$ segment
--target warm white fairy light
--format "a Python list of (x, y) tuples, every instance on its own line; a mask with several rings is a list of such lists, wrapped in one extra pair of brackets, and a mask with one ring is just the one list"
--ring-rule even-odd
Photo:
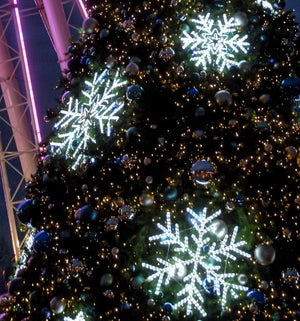
[(184, 49), (188, 48), (193, 51), (191, 61), (195, 61), (195, 65), (197, 66), (201, 65), (204, 70), (207, 69), (207, 65), (214, 65), (222, 72), (226, 66), (228, 69), (230, 66), (239, 64), (233, 59), (235, 58), (234, 54), (241, 51), (246, 54), (249, 43), (245, 41), (247, 38), (247, 34), (240, 38), (238, 34), (236, 34), (237, 30), (237, 25), (234, 18), (228, 19), (226, 14), (223, 15), (223, 23), (219, 19), (216, 25), (214, 20), (210, 18), (209, 12), (206, 16), (198, 15), (198, 19), (194, 19), (190, 20), (195, 24), (196, 31), (192, 31), (189, 35), (185, 30), (181, 39)]
[[(180, 231), (178, 224), (172, 225), (170, 212), (166, 216), (166, 226), (159, 223), (156, 225), (163, 233), (149, 237), (149, 241), (154, 241), (159, 240), (161, 245), (174, 246), (168, 250), (179, 254), (165, 260), (157, 258), (158, 266), (142, 263), (143, 267), (155, 272), (146, 279), (149, 281), (157, 280), (155, 291), (158, 295), (163, 285), (168, 285), (175, 278), (182, 277), (183, 287), (176, 295), (182, 299), (174, 305), (175, 310), (185, 305), (187, 315), (191, 314), (194, 307), (204, 318), (207, 314), (203, 306), (205, 299), (203, 292), (207, 292), (211, 291), (221, 297), (221, 308), (225, 310), (228, 295), (234, 298), (238, 298), (237, 291), (248, 291), (247, 287), (234, 283), (234, 279), (238, 274), (224, 271), (227, 260), (236, 261), (236, 254), (246, 258), (252, 257), (240, 248), (247, 243), (243, 241), (236, 242), (238, 227), (235, 227), (230, 238), (227, 233), (221, 241), (211, 242), (211, 224), (214, 219), (221, 215), (221, 210), (217, 211), (207, 217), (207, 207), (197, 214), (193, 209), (187, 208), (187, 212), (191, 215), (191, 223), (196, 235), (189, 232), (187, 236), (183, 236), (182, 230)], [(188, 245), (191, 239), (194, 244), (193, 246)], [(184, 254), (183, 258), (179, 257), (181, 253)], [(205, 288), (210, 283), (210, 289)], [(230, 282), (226, 281), (230, 278)]]
[(81, 311), (76, 315), (75, 319), (73, 319), (69, 317), (65, 317), (64, 316), (63, 321), (85, 321), (84, 315), (82, 311)]
[(50, 144), (55, 147), (55, 152), (64, 154), (73, 159), (72, 169), (76, 168), (85, 158), (84, 152), (88, 144), (96, 142), (91, 132), (92, 128), (99, 126), (100, 132), (109, 136), (111, 135), (111, 122), (120, 119), (116, 114), (123, 108), (124, 104), (122, 98), (120, 98), (117, 88), (122, 87), (126, 84), (126, 81), (120, 81), (119, 76), (119, 70), (115, 72), (113, 79), (109, 76), (109, 71), (105, 70), (99, 76), (96, 72), (92, 82), (85, 81), (86, 88), (82, 93), (86, 99), (79, 100), (71, 97), (67, 105), (67, 110), (61, 110), (61, 119), (55, 124), (55, 128), (59, 131), (57, 136)]

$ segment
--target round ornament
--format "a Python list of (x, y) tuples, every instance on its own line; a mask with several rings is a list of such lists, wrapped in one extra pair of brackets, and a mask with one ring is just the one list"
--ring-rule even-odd
[(168, 315), (172, 313), (174, 309), (173, 305), (169, 302), (165, 302), (163, 305), (163, 307), (164, 313)]
[(71, 92), (69, 91), (65, 91), (62, 96), (61, 98), (61, 102), (64, 104), (67, 104), (69, 101), (71, 97)]
[(20, 203), (17, 209), (17, 214), (18, 218), (21, 223), (26, 224), (30, 223), (33, 215), (34, 215), (34, 201), (31, 199), (26, 199)]
[(253, 313), (257, 313), (258, 309), (258, 305), (254, 302), (252, 302), (249, 307), (251, 312)]
[(98, 215), (98, 212), (90, 205), (86, 205), (76, 211), (75, 214), (75, 219), (79, 220), (81, 222), (91, 222), (96, 220)]
[(150, 185), (151, 184), (153, 183), (153, 177), (152, 176), (148, 176), (145, 178), (145, 182)]
[(42, 230), (36, 234), (34, 238), (33, 245), (34, 250), (37, 252), (43, 252), (46, 250), (47, 250), (50, 240), (50, 235), (46, 231)]
[(61, 300), (56, 297), (55, 297), (51, 299), (50, 304), (50, 309), (51, 309), (53, 313), (57, 314), (61, 314), (64, 311), (65, 307), (65, 303), (61, 301)]
[(152, 205), (154, 201), (152, 196), (151, 195), (146, 193), (142, 193), (139, 199), (141, 205), (146, 206), (150, 206)]
[(113, 217), (109, 219), (108, 219), (106, 223), (105, 224), (106, 231), (113, 231), (117, 229), (118, 225), (118, 221)]
[(232, 104), (232, 95), (228, 92), (230, 91), (224, 90), (220, 90), (214, 96), (217, 103), (217, 104), (221, 106), (221, 105), (226, 104), (229, 106)]
[(273, 245), (261, 244), (257, 246), (254, 252), (254, 256), (258, 263), (262, 265), (269, 265), (273, 263), (275, 259), (276, 255), (275, 250), (272, 246)]
[(246, 72), (250, 71), (252, 66), (251, 67), (251, 63), (245, 60), (243, 60), (239, 62), (239, 69), (244, 72)]
[(82, 24), (82, 27), (85, 33), (88, 34), (94, 33), (97, 30), (95, 30), (98, 26), (98, 22), (95, 18), (89, 17), (85, 19)]
[(268, 94), (264, 94), (259, 97), (259, 101), (263, 103), (264, 104), (266, 104), (270, 102), (271, 100), (271, 96)]
[(296, 77), (292, 76), (286, 78), (281, 82), (281, 86), (283, 87), (285, 91), (291, 95), (296, 95), (300, 94), (300, 79)]
[(238, 275), (238, 282), (242, 285), (243, 285), (247, 284), (248, 280), (248, 279), (247, 275), (243, 274), (239, 274), (241, 275)]
[(114, 294), (113, 291), (108, 289), (109, 290), (107, 290), (104, 292), (103, 293), (104, 296), (108, 298), (114, 298)]
[(209, 181), (212, 177), (215, 171), (214, 166), (213, 164), (205, 160), (201, 160), (194, 163), (191, 168), (191, 172), (193, 180), (195, 180), (196, 183), (201, 185), (205, 185), (209, 184)]
[(247, 26), (248, 22), (249, 22), (248, 17), (246, 13), (241, 11), (237, 11), (234, 16), (235, 21), (237, 25), (243, 27)]
[(266, 296), (261, 292), (256, 290), (252, 290), (247, 293), (247, 297), (253, 298), (252, 299), (259, 307), (261, 306), (264, 306), (266, 303)]
[(262, 282), (261, 280), (260, 288), (263, 290), (267, 290), (269, 286), (268, 282), (264, 280)]
[(23, 292), (25, 289), (25, 280), (21, 277), (17, 277), (11, 280), (7, 283), (8, 291), (9, 295), (12, 296), (16, 295)]
[(299, 279), (299, 275), (298, 271), (294, 268), (287, 268), (287, 270), (281, 274), (285, 282), (291, 284), (298, 284)]
[(107, 29), (103, 29), (100, 31), (99, 38), (102, 39), (108, 37), (109, 33), (109, 30)]
[(139, 67), (136, 63), (132, 62), (130, 62), (126, 67), (126, 73), (127, 73), (132, 76), (137, 74), (139, 71)]
[(102, 276), (100, 281), (100, 285), (105, 287), (108, 286), (112, 285), (113, 281), (113, 275), (111, 273), (107, 273), (103, 275)]
[(228, 228), (226, 224), (223, 220), (219, 219), (214, 219), (209, 227), (210, 233), (217, 237), (219, 240), (223, 239), (228, 232)]
[(126, 205), (122, 207), (119, 212), (120, 213), (119, 215), (119, 219), (122, 220), (129, 220), (133, 218), (134, 216), (134, 214), (131, 208), (127, 205)]
[(190, 98), (198, 98), (196, 97), (200, 94), (199, 93), (198, 89), (194, 87), (195, 88), (192, 88), (187, 91), (187, 96)]
[(168, 47), (167, 48), (163, 48), (159, 53), (159, 58), (164, 60), (166, 61), (171, 59), (175, 54), (174, 50), (172, 48)]
[(136, 85), (132, 85), (127, 89), (126, 94), (126, 98), (130, 101), (136, 101), (142, 98), (143, 88), (140, 86)]
[(293, 146), (289, 146), (285, 148), (285, 149), (287, 153), (288, 158), (291, 159), (295, 158), (296, 157), (298, 153), (297, 149)]

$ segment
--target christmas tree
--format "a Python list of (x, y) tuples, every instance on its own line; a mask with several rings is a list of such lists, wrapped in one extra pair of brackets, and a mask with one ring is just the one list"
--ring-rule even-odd
[(67, 77), (60, 82), (61, 98), (59, 104), (47, 112), (46, 121), (53, 121), (53, 133), (44, 144), (36, 174), (26, 186), (26, 198), (18, 208), (19, 221), (32, 230), (15, 273), (8, 285), (8, 295), (1, 300), (1, 320), (138, 320), (300, 320), (299, 285), (298, 219), (300, 207), (299, 174), (299, 100), (300, 94), (299, 45), (295, 18), (282, 1), (203, 0), (99, 1), (85, 0), (90, 16), (83, 22), (79, 41), (68, 48), (69, 61)]

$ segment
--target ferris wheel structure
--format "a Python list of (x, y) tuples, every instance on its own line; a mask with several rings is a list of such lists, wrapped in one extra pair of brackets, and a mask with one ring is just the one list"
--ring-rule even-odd
[[(19, 260), (25, 238), (20, 236), (18, 225), (16, 221), (16, 210), (23, 198), (25, 183), (29, 181), (36, 170), (40, 146), (42, 142), (42, 134), (39, 122), (39, 107), (36, 103), (36, 95), (34, 86), (32, 82), (32, 74), (30, 60), (28, 56), (28, 49), (30, 45), (24, 26), (24, 22), (34, 16), (39, 16), (43, 23), (38, 26), (46, 29), (49, 39), (56, 54), (62, 76), (66, 76), (68, 58), (67, 49), (71, 42), (71, 30), (77, 30), (83, 21), (88, 15), (82, 0), (5, 0), (0, 1), (0, 113), (0, 162), (2, 185), (10, 232), (15, 262)], [(76, 26), (73, 22), (76, 14)]]

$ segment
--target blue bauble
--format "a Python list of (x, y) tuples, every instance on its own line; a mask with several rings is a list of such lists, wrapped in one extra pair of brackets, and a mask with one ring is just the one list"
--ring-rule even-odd
[(206, 277), (203, 281), (202, 285), (204, 290), (207, 294), (211, 295), (215, 294), (216, 290), (215, 292), (215, 284), (214, 280), (209, 280), (209, 282), (207, 278)]
[(91, 205), (86, 205), (76, 211), (75, 216), (82, 222), (89, 222), (94, 221), (97, 219), (98, 213)]
[(136, 101), (140, 99), (142, 97), (143, 89), (141, 86), (136, 85), (132, 85), (127, 89), (126, 94), (126, 98), (131, 101)]
[(190, 98), (196, 98), (199, 94), (199, 92), (197, 88), (192, 88), (187, 91), (187, 96)]
[(290, 77), (285, 78), (281, 83), (282, 86), (287, 92), (288, 93), (292, 95), (296, 95), (300, 94), (300, 80), (299, 78), (290, 76)]
[(50, 241), (50, 237), (49, 233), (43, 230), (42, 230), (36, 234), (34, 238), (33, 246), (34, 250), (38, 252), (42, 252), (46, 250)]
[(43, 317), (44, 316), (46, 319), (50, 318), (51, 314), (51, 311), (47, 308), (45, 307), (41, 309), (41, 313)]
[(258, 306), (264, 306), (266, 302), (266, 298), (264, 294), (264, 293), (261, 292), (256, 290), (252, 290), (247, 293), (247, 297), (249, 297), (253, 299), (254, 299)]
[(165, 302), (163, 305), (163, 309), (165, 314), (170, 314), (172, 313), (174, 309), (172, 304), (169, 302)]
[(80, 67), (80, 63), (78, 59), (72, 58), (70, 59), (69, 59), (67, 64), (69, 69), (71, 70), (75, 70), (79, 68)]
[(30, 223), (31, 219), (33, 215), (34, 209), (34, 201), (31, 199), (26, 199), (20, 203), (17, 209), (17, 215), (21, 223), (26, 224)]
[(130, 307), (129, 303), (125, 302), (123, 303), (122, 303), (120, 308), (121, 312), (122, 312), (126, 311), (130, 309)]
[(155, 24), (161, 26), (165, 25), (164, 24), (164, 22), (160, 19), (156, 19)]

